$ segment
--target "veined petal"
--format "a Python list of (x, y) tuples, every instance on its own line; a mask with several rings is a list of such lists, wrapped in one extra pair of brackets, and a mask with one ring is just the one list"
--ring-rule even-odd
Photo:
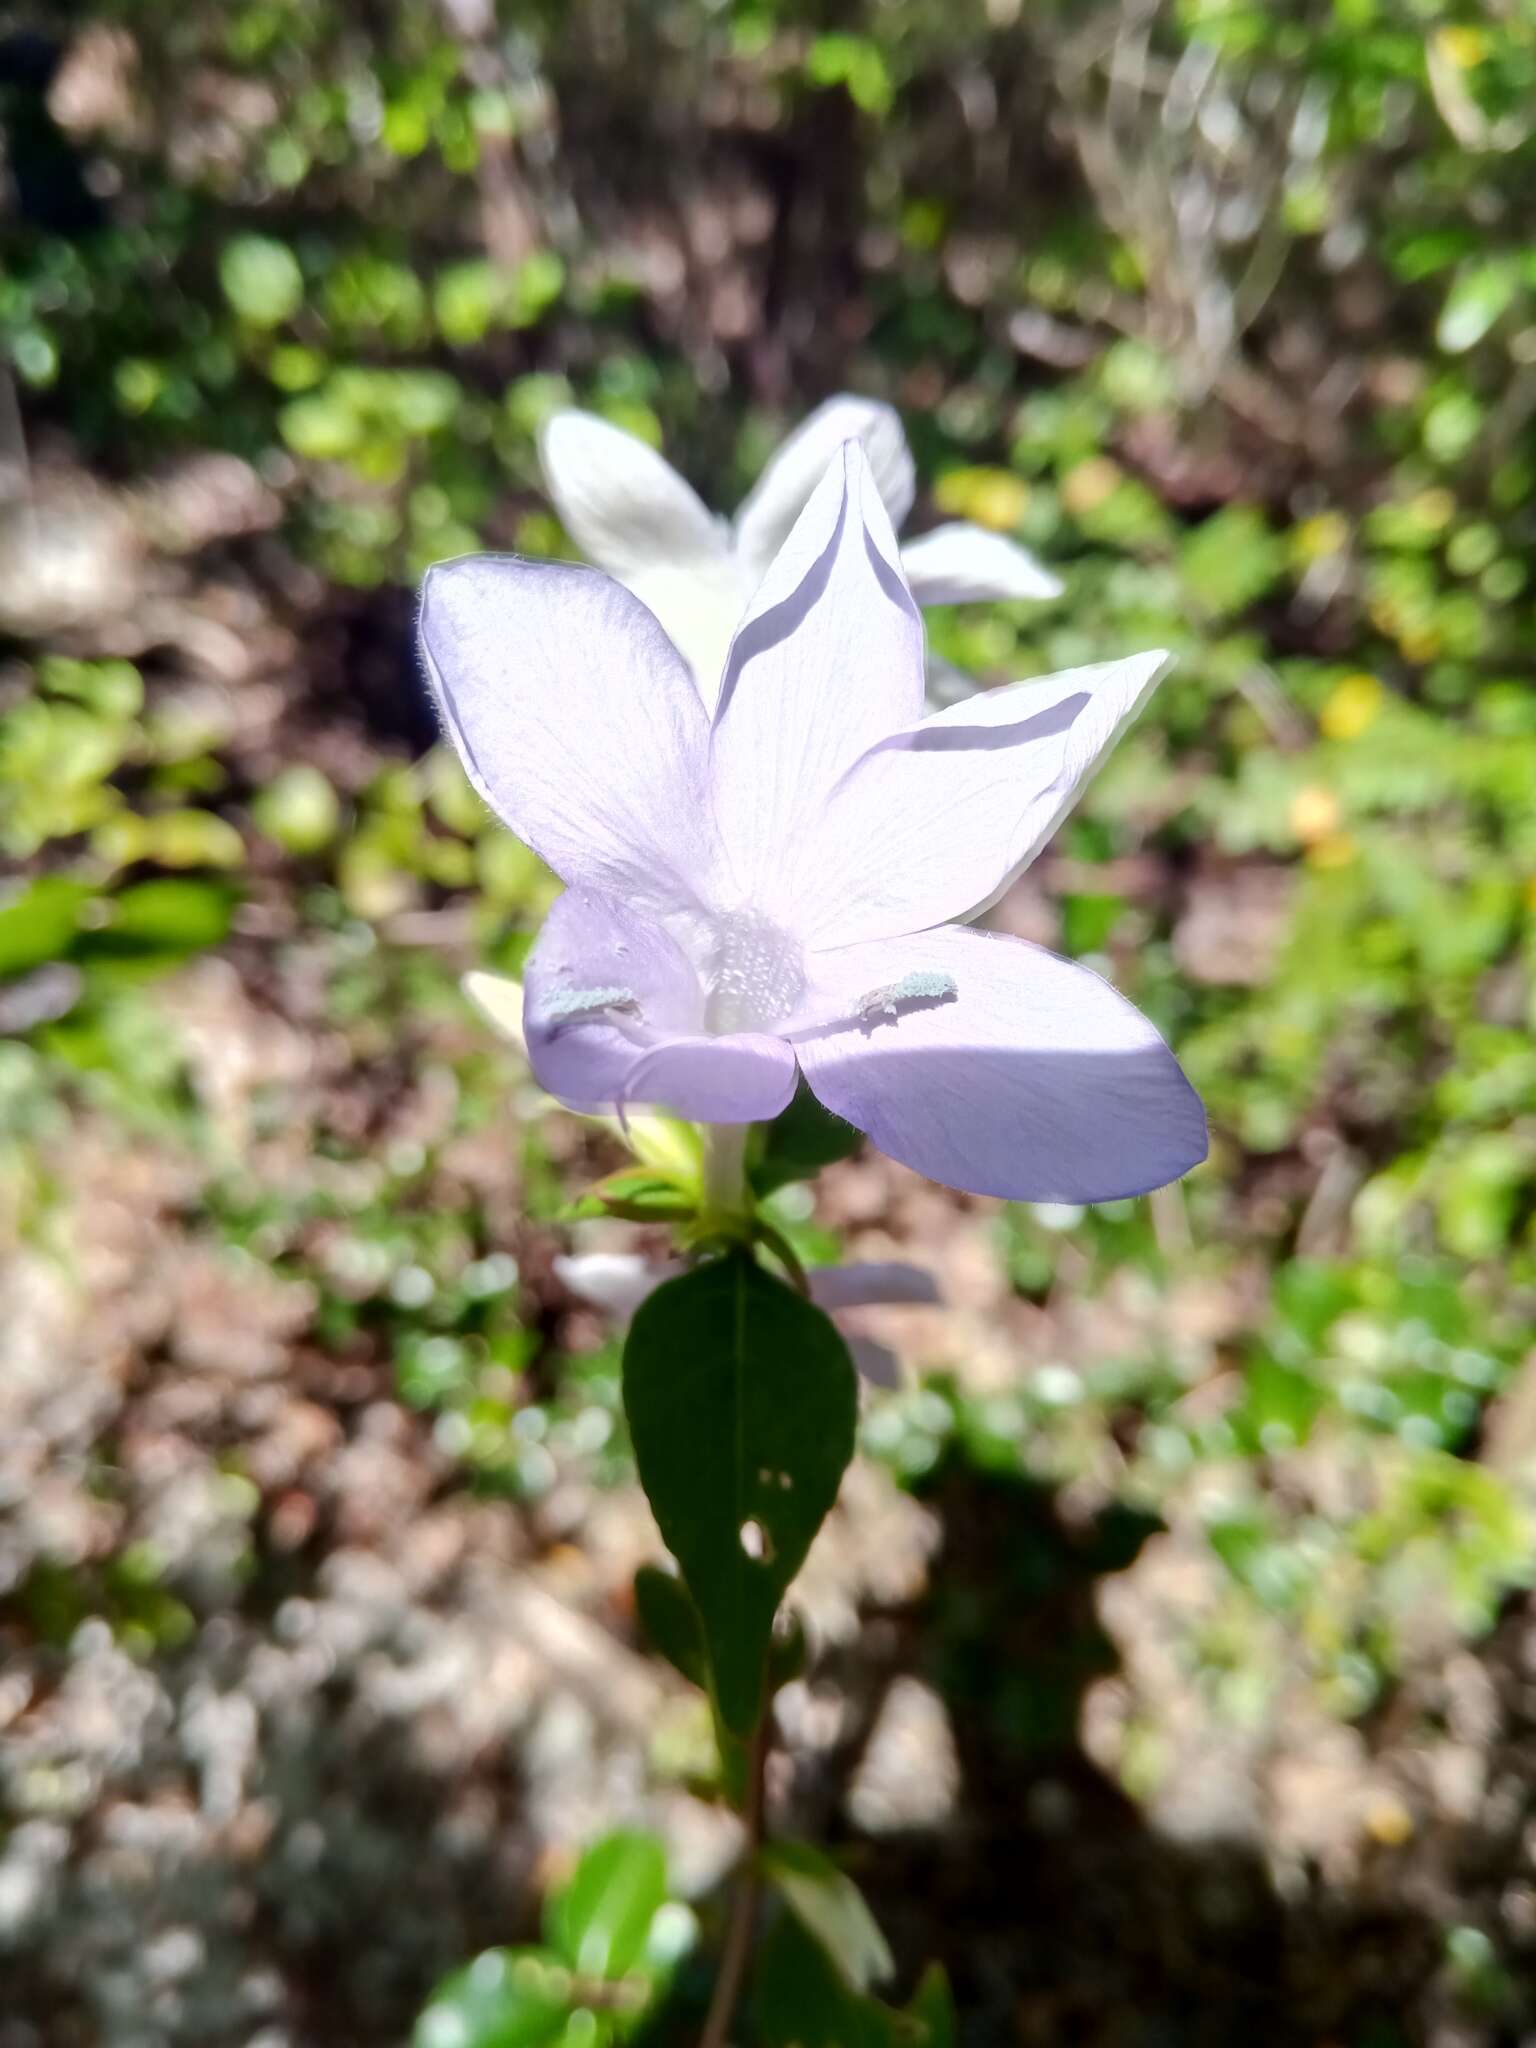
[[(1095, 1202), (1138, 1194), (1176, 1179), (1205, 1157), (1208, 1139), (1200, 1102), (1158, 1032), (1129, 1002), (1091, 972), (1020, 940), (951, 927), (812, 957), (822, 1011), (848, 1018), (796, 1037), (806, 1081), (825, 1106), (861, 1129), (892, 1158), (958, 1190), (1032, 1201)], [(870, 1005), (869, 991), (886, 995), (921, 978), (951, 986), (952, 994)]]
[(1007, 599), (1046, 599), (1061, 595), (1063, 584), (1025, 549), (998, 534), (971, 523), (957, 522), (943, 525), (902, 547), (902, 564), (918, 605), (966, 603)]
[(713, 865), (714, 849), (707, 799), (708, 722), (688, 668), (649, 611), (629, 592), (594, 569), (481, 554), (435, 566), (424, 580), (419, 637), (435, 699), (472, 783), (491, 808), (567, 882), (616, 893), (637, 907), (672, 911), (696, 901), (698, 881)]
[(1171, 656), (1155, 652), (975, 695), (886, 738), (850, 768), (808, 830), (806, 868), (817, 878), (818, 906), (799, 920), (804, 943), (825, 947), (893, 936), (976, 915), (1001, 895), (1055, 830), (1097, 762), (1170, 664)]
[(897, 564), (894, 536), (858, 443), (848, 443), (828, 470), (759, 587), (731, 646), (713, 733), (710, 774), (725, 860), (721, 892), (793, 928), (793, 911), (806, 879), (799, 856), (835, 785), (853, 763), (885, 736), (919, 716), (923, 689), (923, 628)]
[(537, 443), (547, 488), (566, 530), (588, 560), (627, 584), (654, 565), (684, 567), (717, 561), (729, 552), (729, 529), (715, 519), (691, 487), (661, 455), (634, 436), (588, 412), (570, 409), (556, 412), (544, 424)]
[(898, 414), (885, 403), (842, 393), (814, 410), (775, 452), (736, 517), (736, 547), (752, 584), (765, 573), (842, 444), (852, 439), (860, 443), (893, 528), (899, 529), (911, 508), (915, 486), (914, 466)]

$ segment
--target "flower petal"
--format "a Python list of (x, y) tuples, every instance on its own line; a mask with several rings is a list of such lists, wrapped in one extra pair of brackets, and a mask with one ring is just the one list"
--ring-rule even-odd
[(872, 1338), (844, 1330), (842, 1334), (857, 1372), (866, 1382), (884, 1390), (897, 1390), (902, 1384), (900, 1365), (895, 1353)]
[(899, 528), (911, 508), (916, 483), (913, 463), (898, 414), (885, 403), (842, 393), (814, 410), (777, 450), (737, 514), (736, 548), (752, 584), (767, 570), (842, 444), (852, 439), (861, 443), (893, 528)]
[(557, 899), (528, 958), (525, 969), (523, 1027), (530, 1064), (540, 1085), (572, 1108), (604, 1111), (630, 1099), (628, 1084), (637, 1063), (662, 1041), (700, 1029), (704, 995), (692, 965), (668, 933), (612, 898), (574, 887)]
[(809, 830), (805, 859), (818, 880), (819, 912), (800, 921), (805, 943), (824, 947), (887, 937), (978, 914), (1000, 896), (1052, 834), (1099, 759), (1171, 662), (1159, 651), (995, 690), (985, 690), (892, 736), (866, 754), (842, 780)]
[(649, 608), (689, 664), (708, 705), (712, 707), (731, 637), (756, 579), (747, 579), (736, 557), (728, 524), (712, 515), (685, 480), (661, 456), (637, 438), (586, 411), (564, 410), (552, 415), (540, 433), (539, 446), (547, 487), (568, 532), (588, 559), (620, 580)]
[(734, 640), (725, 672), (712, 742), (712, 784), (726, 862), (722, 893), (788, 925), (806, 879), (800, 856), (835, 784), (869, 748), (919, 715), (923, 689), (922, 623), (897, 567), (894, 537), (858, 443), (848, 443), (828, 470), (757, 591)]
[(901, 1261), (856, 1262), (811, 1268), (807, 1276), (811, 1300), (828, 1311), (868, 1306), (891, 1305), (936, 1305), (941, 1298), (934, 1276), (924, 1269)]
[(684, 1270), (678, 1261), (652, 1261), (639, 1254), (599, 1252), (556, 1256), (552, 1263), (556, 1277), (567, 1290), (620, 1322), (628, 1322), (646, 1298), (661, 1284)]
[(707, 1123), (747, 1123), (771, 1120), (789, 1106), (799, 1075), (794, 1053), (785, 1040), (758, 1032), (715, 1036), (678, 1037), (645, 1053), (631, 1070), (619, 1106), (647, 1105), (693, 1121)]
[(538, 445), (547, 488), (567, 532), (590, 562), (628, 584), (653, 565), (684, 565), (717, 560), (729, 550), (729, 529), (715, 519), (691, 487), (665, 459), (638, 438), (588, 412), (570, 409), (553, 413), (540, 431)]
[(715, 854), (706, 799), (707, 721), (688, 669), (648, 610), (621, 586), (590, 568), (480, 554), (431, 568), (423, 586), (420, 641), (434, 696), (472, 783), (493, 810), (567, 882), (608, 890), (643, 908), (676, 909), (692, 903)]
[(524, 995), (522, 983), (515, 978), (499, 976), (482, 970), (475, 970), (463, 975), (460, 986), (463, 992), (498, 1034), (505, 1038), (526, 1060), (527, 1046), (523, 1025)]
[[(827, 1108), (864, 1130), (881, 1151), (935, 1180), (965, 1191), (1032, 1201), (1089, 1202), (1123, 1198), (1171, 1182), (1204, 1158), (1208, 1144), (1200, 1102), (1158, 1032), (1129, 1002), (1091, 972), (1018, 939), (952, 928), (816, 956), (812, 963), (822, 1002), (851, 1020), (797, 1037), (796, 1048), (810, 1087)], [(954, 993), (870, 1009), (865, 996), (922, 977), (951, 983)]]
[(797, 1080), (794, 1053), (781, 1038), (753, 1033), (702, 1035), (704, 997), (694, 966), (667, 932), (621, 903), (591, 891), (571, 889), (557, 900), (529, 957), (525, 970), (523, 1022), (531, 1067), (539, 1084), (571, 1108), (589, 1111), (655, 1106), (687, 1119), (708, 1122), (750, 1122), (774, 1117), (787, 1105)]
[(1063, 585), (1026, 550), (997, 533), (964, 521), (941, 526), (902, 547), (902, 564), (919, 606), (1013, 599), (1046, 599), (1061, 595)]

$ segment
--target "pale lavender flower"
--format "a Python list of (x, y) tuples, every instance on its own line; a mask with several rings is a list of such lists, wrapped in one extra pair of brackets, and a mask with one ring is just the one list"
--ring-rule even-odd
[(1099, 1202), (1170, 1182), (1205, 1156), (1201, 1105), (1154, 1027), (1094, 973), (1028, 943), (959, 926), (996, 900), (1052, 833), (1098, 758), (1168, 665), (1158, 652), (999, 689), (924, 718), (922, 624), (901, 570), (891, 527), (860, 447), (846, 444), (775, 557), (736, 632), (712, 708), (650, 611), (620, 585), (586, 567), (479, 556), (435, 567), (424, 586), (420, 634), (432, 685), (472, 783), (566, 884), (526, 964), (524, 1025), (535, 1078), (562, 1101), (585, 1111), (656, 1105), (693, 1121), (744, 1124), (777, 1116), (803, 1076), (818, 1099), (895, 1159), (958, 1189), (1038, 1201)]
[[(858, 1261), (810, 1269), (806, 1276), (810, 1300), (838, 1318), (867, 1307), (937, 1305), (941, 1296), (932, 1275), (919, 1267), (900, 1261)], [(555, 1257), (554, 1273), (568, 1290), (623, 1325), (628, 1323), (646, 1298), (665, 1281), (687, 1270), (682, 1261), (655, 1262), (635, 1253), (590, 1252)], [(870, 1383), (888, 1388), (900, 1384), (896, 1354), (868, 1334), (845, 1326), (842, 1331), (857, 1369)]]
[[(645, 443), (591, 413), (562, 409), (545, 422), (539, 443), (546, 484), (567, 530), (587, 559), (622, 582), (645, 602), (691, 665), (711, 707), (734, 631), (760, 581), (842, 443), (859, 441), (893, 526), (899, 529), (910, 511), (915, 493), (914, 467), (899, 417), (887, 404), (844, 393), (820, 406), (779, 447), (732, 521), (713, 516), (682, 476)], [(968, 522), (951, 522), (913, 540), (901, 550), (901, 564), (919, 605), (1058, 596), (1063, 586), (1030, 553), (1002, 536)], [(936, 663), (929, 679), (937, 694), (950, 697), (976, 687), (970, 679)]]

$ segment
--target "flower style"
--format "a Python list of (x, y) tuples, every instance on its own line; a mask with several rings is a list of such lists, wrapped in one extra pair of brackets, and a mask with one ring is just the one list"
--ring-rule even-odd
[[(809, 1299), (836, 1317), (868, 1307), (937, 1305), (942, 1298), (931, 1273), (901, 1261), (855, 1261), (810, 1269), (806, 1277)], [(555, 1257), (555, 1275), (568, 1290), (621, 1324), (627, 1324), (645, 1299), (664, 1282), (687, 1269), (681, 1261), (653, 1262), (637, 1253), (593, 1252)], [(889, 1389), (901, 1384), (898, 1360), (889, 1348), (861, 1331), (842, 1329), (856, 1369), (870, 1383)]]
[(561, 1101), (584, 1111), (656, 1106), (698, 1122), (744, 1124), (777, 1116), (803, 1076), (821, 1103), (898, 1161), (960, 1190), (1040, 1201), (1102, 1201), (1174, 1180), (1205, 1156), (1201, 1105), (1154, 1026), (1091, 971), (1020, 940), (962, 928), (1000, 896), (1057, 826), (1096, 760), (1169, 664), (1158, 652), (1002, 688), (923, 717), (923, 632), (864, 451), (848, 442), (811, 496), (738, 625), (713, 703), (649, 610), (629, 591), (590, 568), (479, 555), (433, 568), (424, 587), (420, 635), (432, 686), (472, 783), (566, 884), (526, 964), (524, 1025), (535, 1078)]
[[(547, 420), (539, 440), (546, 485), (567, 530), (585, 556), (643, 599), (688, 661), (712, 709), (733, 632), (759, 583), (843, 442), (860, 442), (893, 527), (901, 528), (916, 492), (914, 466), (898, 415), (884, 403), (843, 394), (824, 403), (779, 447), (732, 522), (715, 517), (664, 458), (632, 435), (585, 411), (561, 410)], [(1026, 551), (993, 531), (953, 521), (905, 545), (899, 559), (919, 605), (1058, 596), (1063, 586)], [(930, 680), (939, 693), (952, 697), (975, 688), (971, 679), (934, 663)]]

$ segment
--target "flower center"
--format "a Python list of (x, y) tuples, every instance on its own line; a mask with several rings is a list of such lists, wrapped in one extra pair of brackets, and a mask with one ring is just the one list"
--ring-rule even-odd
[(707, 992), (704, 1021), (706, 1031), (713, 1034), (770, 1030), (790, 1015), (804, 992), (805, 978), (799, 945), (785, 930), (753, 910), (746, 909), (714, 918), (703, 976)]

